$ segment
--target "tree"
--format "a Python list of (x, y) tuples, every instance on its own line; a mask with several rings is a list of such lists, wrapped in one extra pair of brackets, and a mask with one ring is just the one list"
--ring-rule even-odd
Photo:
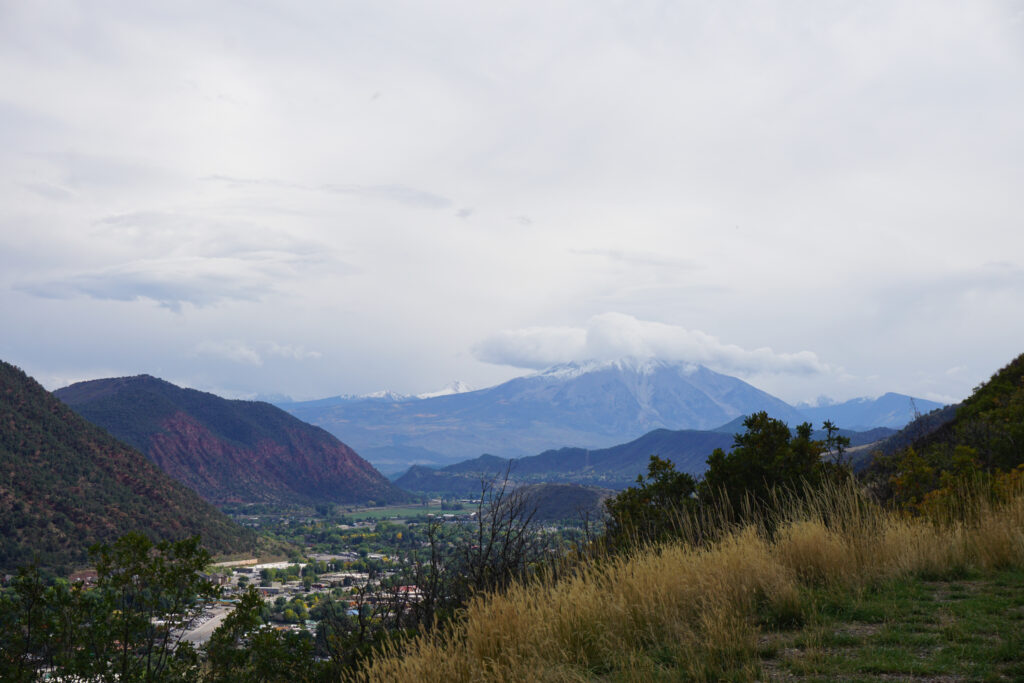
[(641, 475), (637, 476), (636, 487), (629, 487), (604, 503), (608, 516), (606, 538), (612, 547), (622, 547), (638, 543), (645, 543), (666, 539), (677, 528), (681, 517), (694, 509), (696, 502), (694, 496), (697, 484), (692, 476), (684, 472), (678, 472), (670, 461), (651, 454), (646, 479)]
[(7, 681), (27, 681), (35, 679), (35, 661), (43, 651), (47, 640), (46, 585), (37, 566), (33, 565), (20, 568), (8, 591), (0, 593), (0, 679)]
[(698, 488), (699, 498), (703, 504), (723, 504), (741, 519), (746, 509), (759, 509), (767, 503), (773, 490), (786, 489), (795, 494), (820, 486), (827, 478), (837, 477), (849, 469), (836, 463), (828, 463), (821, 461), (826, 449), (825, 443), (811, 439), (813, 429), (810, 423), (801, 423), (792, 434), (786, 424), (762, 411), (751, 415), (744, 420), (745, 433), (735, 435), (733, 448), (728, 454), (717, 448), (707, 459), (708, 468)]
[(98, 546), (92, 550), (97, 557), (98, 590), (103, 599), (104, 614), (98, 616), (94, 628), (103, 632), (110, 650), (96, 660), (109, 663), (110, 669), (107, 673), (122, 680), (148, 679), (164, 677), (178, 664), (193, 664), (189, 646), (180, 640), (188, 627), (210, 602), (220, 596), (220, 590), (200, 573), (210, 562), (210, 554), (201, 547), (199, 536), (176, 542), (162, 541), (155, 545), (141, 533), (130, 533), (118, 539), (112, 546)]
[(536, 508), (522, 489), (515, 488), (510, 480), (511, 462), (502, 477), (481, 480), (481, 496), (477, 505), (471, 537), (459, 544), (452, 569), (460, 580), (448, 589), (461, 601), (480, 591), (499, 591), (506, 588), (516, 579), (524, 576), (545, 559), (548, 547), (547, 540), (534, 520)]
[(301, 682), (315, 679), (318, 669), (312, 658), (312, 637), (308, 634), (282, 633), (262, 628), (261, 614), (263, 602), (257, 590), (250, 586), (234, 610), (214, 633), (206, 647), (208, 675), (206, 679), (213, 683), (224, 683), (240, 681), (288, 681)]
[(97, 585), (91, 590), (59, 580), (47, 587), (37, 570), (31, 567), (20, 572), (10, 591), (0, 597), (0, 680), (36, 680), (39, 666), (49, 667), (57, 678), (68, 680), (183, 680), (193, 676), (197, 662), (195, 650), (181, 640), (186, 628), (204, 608), (205, 602), (219, 595), (219, 590), (199, 574), (209, 561), (209, 554), (200, 547), (198, 538), (155, 544), (139, 533), (130, 533), (108, 546), (95, 546), (91, 551), (96, 559)]
[(827, 420), (823, 423), (822, 428), (826, 433), (826, 438), (824, 444), (827, 457), (837, 466), (846, 465), (843, 458), (844, 454), (849, 446), (851, 442), (850, 438), (839, 434), (839, 429), (835, 424)]

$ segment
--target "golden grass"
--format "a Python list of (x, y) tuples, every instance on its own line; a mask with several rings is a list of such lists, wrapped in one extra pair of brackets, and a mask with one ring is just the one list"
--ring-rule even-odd
[(387, 649), (352, 677), (360, 681), (476, 681), (705, 680), (752, 680), (758, 676), (757, 656), (758, 615), (800, 613), (800, 588), (810, 585), (857, 590), (873, 582), (911, 574), (937, 574), (959, 568), (990, 569), (1024, 565), (1024, 491), (1017, 491), (1006, 504), (996, 505), (979, 496), (971, 499), (971, 520), (940, 523), (886, 512), (869, 503), (851, 486), (826, 492), (812, 500), (782, 504), (769, 525), (763, 522), (722, 531), (715, 543), (702, 546), (680, 543), (636, 550), (632, 555), (592, 562), (571, 577), (553, 583), (541, 580), (514, 586), (503, 594), (477, 597), (454, 627), (423, 634), (399, 649)]

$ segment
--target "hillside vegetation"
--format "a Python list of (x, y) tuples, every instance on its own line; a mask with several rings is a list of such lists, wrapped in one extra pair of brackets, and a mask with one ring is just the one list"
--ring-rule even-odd
[(603, 502), (616, 493), (612, 490), (593, 487), (586, 487), (574, 484), (543, 483), (524, 486), (522, 490), (527, 510), (533, 510), (533, 519), (539, 522), (552, 522), (567, 521), (576, 523), (600, 519), (603, 513)]
[[(772, 641), (796, 628), (812, 629), (825, 621), (832, 606), (891, 589), (895, 582), (924, 578), (960, 577), (1024, 567), (1024, 491), (1019, 486), (1003, 501), (972, 497), (970, 519), (945, 524), (888, 512), (866, 500), (854, 486), (824, 490), (808, 501), (791, 500), (772, 515), (724, 531), (715, 542), (703, 545), (674, 542), (584, 565), (576, 575), (557, 581), (537, 581), (516, 585), (501, 595), (481, 595), (468, 606), (465, 619), (452, 629), (423, 635), (400, 651), (393, 648), (351, 678), (358, 681), (601, 680), (764, 680), (778, 664)], [(1020, 655), (1005, 657), (994, 665), (994, 673), (1020, 671)], [(905, 675), (897, 665), (881, 669), (870, 663), (859, 674)], [(1010, 644), (1013, 633), (985, 633), (997, 646)]]
[(879, 497), (907, 510), (938, 512), (951, 506), (958, 497), (957, 489), (966, 484), (993, 486), (1007, 478), (995, 476), (1001, 473), (1018, 478), (1024, 477), (1024, 353), (975, 389), (971, 396), (955, 407), (923, 416), (891, 439), (876, 456), (865, 478)]
[(177, 539), (198, 534), (213, 553), (248, 550), (255, 542), (252, 532), (242, 529), (191, 491), (164, 474), (143, 455), (80, 417), (19, 369), (0, 360), (0, 557), (0, 569), (11, 570), (34, 560), (50, 568), (67, 568), (85, 562), (87, 548), (95, 542), (110, 542), (130, 531), (138, 531), (153, 539)]

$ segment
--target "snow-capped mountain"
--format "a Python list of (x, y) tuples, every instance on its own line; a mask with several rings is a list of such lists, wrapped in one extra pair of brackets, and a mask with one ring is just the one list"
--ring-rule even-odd
[(618, 360), (563, 364), (486, 389), (421, 398), (326, 400), (289, 404), (281, 406), (296, 416), (331, 431), (385, 471), (394, 471), (415, 463), (449, 463), (487, 453), (507, 457), (527, 455), (568, 445), (594, 449), (627, 442), (657, 428), (680, 429), (712, 429), (742, 415), (762, 410), (793, 424), (803, 421), (801, 414), (788, 404), (736, 378), (693, 364), (629, 358)]
[(433, 398), (437, 397), (470, 392), (474, 389), (467, 384), (459, 380), (455, 380), (441, 389), (436, 391), (417, 394), (414, 398), (422, 399)]
[(357, 396), (353, 396), (345, 397), (349, 400), (372, 400), (395, 401), (401, 401), (415, 398), (415, 397), (387, 390), (381, 390), (374, 392)]

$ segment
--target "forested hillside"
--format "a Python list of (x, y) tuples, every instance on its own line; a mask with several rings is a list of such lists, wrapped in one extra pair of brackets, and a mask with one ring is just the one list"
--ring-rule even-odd
[(154, 539), (177, 539), (198, 534), (212, 552), (246, 551), (256, 542), (252, 533), (238, 526), (191, 491), (164, 474), (143, 455), (82, 418), (15, 366), (0, 361), (0, 558), (0, 570), (11, 570), (35, 559), (45, 566), (65, 569), (85, 562), (87, 548), (95, 542), (109, 542), (130, 531), (139, 531)]
[(913, 509), (938, 504), (949, 498), (955, 488), (966, 482), (980, 479), (997, 488), (1005, 487), (1010, 478), (1024, 478), (1024, 353), (974, 389), (971, 396), (958, 405), (922, 416), (886, 442), (876, 455), (866, 476), (881, 496)]

